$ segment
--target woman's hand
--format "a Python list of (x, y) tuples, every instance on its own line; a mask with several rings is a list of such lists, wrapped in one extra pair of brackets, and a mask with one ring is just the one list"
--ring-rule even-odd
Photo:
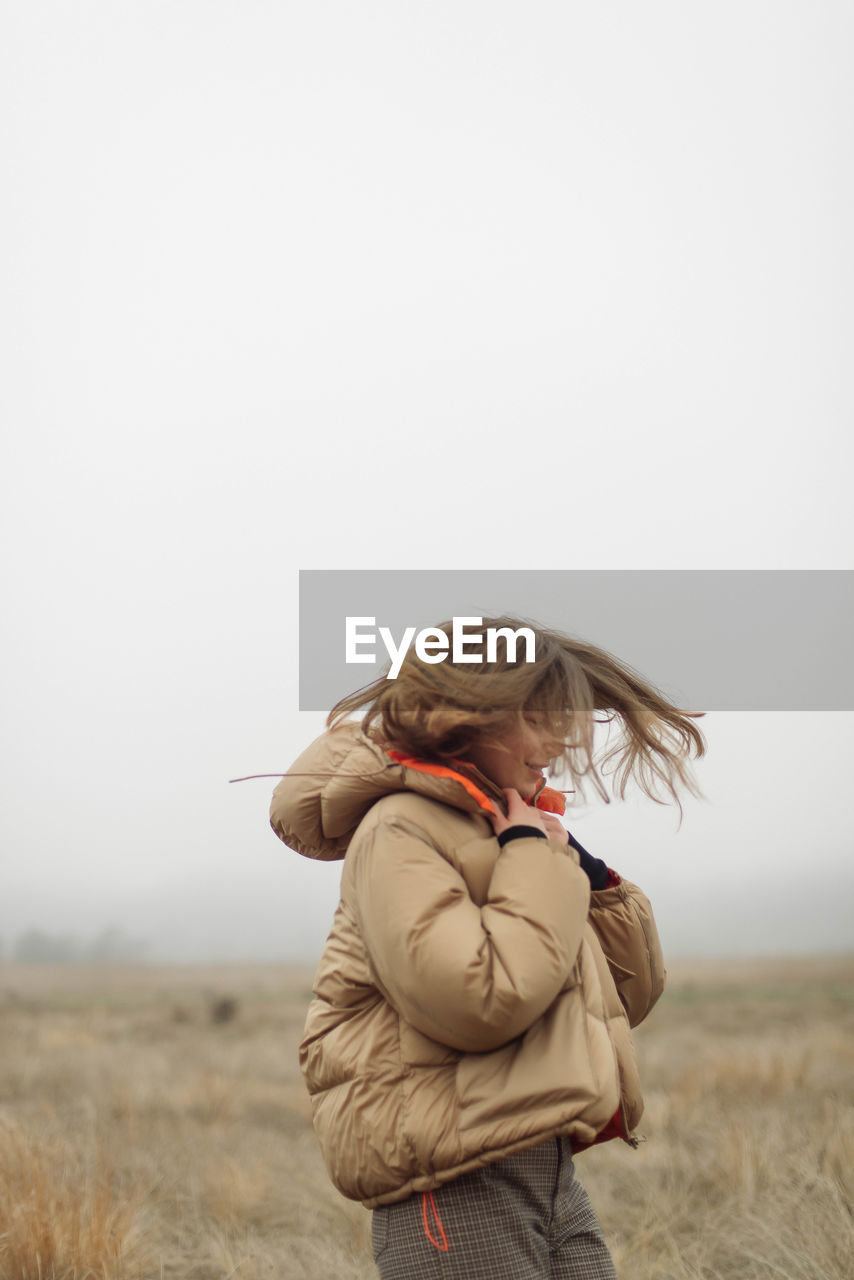
[(569, 834), (555, 815), (547, 813), (527, 804), (515, 788), (503, 789), (507, 804), (507, 816), (498, 812), (488, 815), (495, 834), (499, 835), (510, 827), (519, 825), (537, 828), (548, 838), (561, 843), (568, 843)]
[(546, 827), (546, 833), (549, 838), (559, 843), (569, 844), (569, 832), (563, 825), (558, 817), (553, 814), (537, 811), (540, 815)]

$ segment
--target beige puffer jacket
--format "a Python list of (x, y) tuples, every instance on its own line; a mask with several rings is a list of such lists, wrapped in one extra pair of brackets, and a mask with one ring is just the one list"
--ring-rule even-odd
[(339, 904), (318, 970), (299, 1057), (312, 1100), (314, 1123), (331, 1179), (343, 1194), (373, 1207), (423, 1192), (479, 1166), (557, 1135), (570, 1135), (576, 1149), (610, 1135), (631, 1138), (643, 1107), (629, 1030), (644, 1018), (663, 989), (664, 970), (651, 908), (642, 892), (627, 882), (594, 893), (573, 848), (534, 836), (510, 839), (501, 850), (485, 811), (504, 804), (502, 792), (472, 766), (449, 768), (393, 759), (350, 721), (323, 735), (304, 752), (274, 791), (270, 823), (283, 842), (310, 858), (344, 860)]

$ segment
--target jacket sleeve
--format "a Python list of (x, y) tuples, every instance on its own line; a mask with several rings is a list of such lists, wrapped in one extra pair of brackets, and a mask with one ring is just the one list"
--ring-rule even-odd
[(589, 919), (601, 945), (631, 1026), (636, 1026), (647, 1016), (664, 989), (666, 973), (658, 934), (649, 900), (637, 886), (622, 879), (619, 885), (592, 893)]
[(379, 985), (397, 1012), (419, 1031), (442, 1044), (467, 1052), (485, 1052), (503, 1045), (527, 1030), (547, 1009), (570, 979), (584, 934), (590, 896), (589, 880), (576, 863), (574, 852), (550, 840), (527, 836), (509, 841), (498, 855), (484, 905), (480, 908), (469, 895), (465, 880), (417, 825), (398, 816), (382, 820), (356, 840), (350, 850), (359, 928)]

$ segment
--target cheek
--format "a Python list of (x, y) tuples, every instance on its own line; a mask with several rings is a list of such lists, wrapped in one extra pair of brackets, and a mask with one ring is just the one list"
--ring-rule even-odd
[(505, 752), (493, 747), (482, 746), (471, 751), (470, 757), (479, 769), (490, 778), (502, 785), (507, 773), (508, 767), (512, 768), (512, 758)]
[(497, 751), (491, 754), (487, 771), (488, 775), (501, 786), (510, 786), (518, 788), (522, 783), (525, 770), (515, 750), (511, 749), (507, 751)]

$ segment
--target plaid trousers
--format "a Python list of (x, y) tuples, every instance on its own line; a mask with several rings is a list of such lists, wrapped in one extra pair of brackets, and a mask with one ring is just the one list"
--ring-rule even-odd
[(413, 1194), (406, 1200), (374, 1209), (372, 1228), (373, 1251), (381, 1280), (616, 1280), (616, 1273), (589, 1198), (575, 1178), (569, 1139), (557, 1138), (465, 1174), (427, 1194)]

